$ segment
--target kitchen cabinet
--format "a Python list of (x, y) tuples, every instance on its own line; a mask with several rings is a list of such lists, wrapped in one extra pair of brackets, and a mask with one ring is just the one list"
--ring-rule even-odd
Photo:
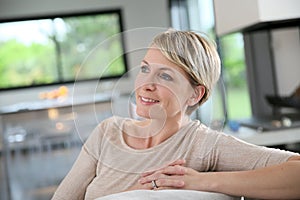
[(282, 98), (290, 96), (295, 89), (299, 86), (299, 76), (300, 70), (299, 65), (300, 59), (299, 55), (300, 51), (299, 39), (300, 11), (300, 1), (296, 0), (247, 0), (243, 1), (233, 0), (214, 0), (216, 28), (217, 36), (222, 37), (232, 33), (239, 32), (243, 34), (245, 59), (246, 63), (246, 72), (251, 104), (252, 117), (256, 120), (264, 120), (267, 118), (280, 118), (293, 116), (296, 121), (300, 121), (299, 114), (299, 110), (283, 107), (276, 106), (270, 103), (269, 98)]
[(254, 30), (263, 29), (267, 27), (279, 27), (290, 26), (299, 24), (300, 16), (300, 1), (296, 0), (242, 0), (244, 1), (236, 0), (214, 0), (214, 4), (216, 27), (216, 31), (219, 36), (239, 31), (247, 31)]

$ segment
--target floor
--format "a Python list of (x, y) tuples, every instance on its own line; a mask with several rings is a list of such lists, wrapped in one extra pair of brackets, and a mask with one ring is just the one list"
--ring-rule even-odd
[(9, 199), (7, 195), (7, 189), (5, 177), (4, 175), (5, 175), (4, 167), (4, 163), (2, 154), (0, 154), (0, 199), (3, 200)]

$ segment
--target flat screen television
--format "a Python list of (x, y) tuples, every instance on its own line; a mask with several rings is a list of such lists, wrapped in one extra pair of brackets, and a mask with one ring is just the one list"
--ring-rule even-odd
[(0, 90), (5, 90), (59, 84), (71, 83), (75, 81), (84, 81), (100, 79), (111, 79), (120, 77), (128, 71), (127, 67), (124, 43), (124, 39), (122, 35), (123, 28), (122, 17), (122, 13), (120, 9), (115, 10), (67, 14), (68, 15), (39, 16), (23, 19), (9, 19), (4, 21), (0, 19)]

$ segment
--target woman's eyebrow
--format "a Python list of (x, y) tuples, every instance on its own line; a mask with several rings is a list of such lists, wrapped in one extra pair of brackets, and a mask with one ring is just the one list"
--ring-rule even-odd
[[(164, 71), (162, 70), (170, 71), (174, 73), (175, 73), (176, 70), (175, 70), (171, 68), (165, 67), (160, 67), (159, 70), (160, 70)], [(142, 62), (148, 65), (149, 67), (150, 65), (146, 60), (142, 60)]]
[(164, 71), (170, 71), (174, 73), (175, 72), (172, 68), (162, 67), (163, 68), (159, 68), (159, 70)]
[(146, 60), (142, 60), (142, 62), (146, 63), (145, 64), (149, 65), (149, 64)]

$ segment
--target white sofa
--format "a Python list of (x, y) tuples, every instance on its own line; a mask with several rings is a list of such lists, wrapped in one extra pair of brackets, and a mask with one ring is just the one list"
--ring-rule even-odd
[(113, 194), (98, 198), (95, 200), (159, 200), (163, 199), (172, 200), (240, 200), (241, 198), (218, 193), (205, 192), (189, 190), (155, 190), (157, 191), (149, 190), (133, 190), (135, 191), (130, 191), (114, 194)]

